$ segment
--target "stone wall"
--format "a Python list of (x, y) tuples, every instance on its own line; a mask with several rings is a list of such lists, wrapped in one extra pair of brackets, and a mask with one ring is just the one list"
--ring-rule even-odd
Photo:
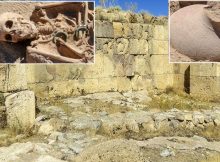
[(183, 83), (186, 66), (175, 65), (168, 63), (168, 34), (167, 17), (154, 17), (144, 14), (133, 14), (121, 11), (116, 11), (98, 10), (96, 16), (96, 53), (95, 64), (87, 65), (30, 65), (26, 66), (28, 87), (34, 91), (38, 97), (44, 98), (62, 96), (60, 97), (79, 95), (89, 93), (113, 91), (118, 91), (120, 92), (134, 90), (134, 91), (151, 89), (153, 88), (164, 89), (170, 86), (183, 90)]
[(27, 76), (26, 70), (26, 66), (24, 65), (0, 65), (0, 73), (1, 71), (0, 80), (1, 78), (0, 87), (0, 128), (3, 127), (7, 126), (13, 129), (19, 130), (20, 131), (24, 131), (29, 128), (30, 128), (34, 125), (35, 119), (35, 97), (34, 92), (27, 90), (28, 89), (26, 76)]
[[(36, 65), (32, 64), (19, 66), (18, 65), (2, 66), (0, 70), (4, 73), (6, 71), (13, 73), (19, 73), (19, 75), (13, 75), (9, 78), (5, 78), (5, 76), (1, 75), (1, 83), (0, 87), (3, 92), (12, 91), (16, 86), (27, 89), (33, 90), (38, 98), (47, 99), (57, 97), (63, 97), (81, 95), (89, 93), (115, 91), (123, 92), (133, 90), (133, 91), (155, 89), (153, 88), (161, 89), (172, 88), (179, 91), (185, 91), (193, 95), (198, 96), (204, 95), (215, 96), (219, 93), (219, 67), (216, 65), (207, 65), (169, 64), (168, 53), (168, 26), (166, 17), (155, 17), (145, 14), (133, 14), (123, 11), (98, 9), (96, 15), (96, 53), (95, 64), (85, 65), (81, 64), (77, 65), (70, 64), (44, 65)], [(9, 82), (14, 79), (18, 80), (15, 82)], [(8, 80), (7, 85), (3, 80)], [(6, 70), (5, 68), (11, 69)]]

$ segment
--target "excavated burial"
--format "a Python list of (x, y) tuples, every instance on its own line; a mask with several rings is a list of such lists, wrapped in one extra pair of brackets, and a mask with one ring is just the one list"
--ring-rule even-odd
[(177, 11), (171, 15), (170, 26), (170, 33), (171, 37), (170, 38), (171, 46), (181, 53), (197, 61), (207, 61), (205, 60), (214, 61), (220, 61), (220, 39), (217, 32), (214, 28), (210, 18), (208, 16), (207, 11), (205, 8), (209, 6), (197, 4), (195, 5), (187, 6)]

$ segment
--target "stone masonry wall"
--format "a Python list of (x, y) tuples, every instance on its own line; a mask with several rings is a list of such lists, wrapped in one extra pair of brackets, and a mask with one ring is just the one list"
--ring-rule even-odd
[[(27, 80), (29, 88), (35, 91), (36, 95), (44, 98), (60, 96), (81, 95), (81, 94), (98, 92), (115, 91), (119, 91), (119, 92), (132, 90), (136, 91), (141, 90), (151, 89), (155, 87), (161, 88), (165, 88), (168, 84), (172, 85), (173, 81), (172, 71), (173, 65), (168, 65), (168, 29), (166, 21), (158, 20), (160, 18), (154, 18), (152, 22), (144, 22), (140, 20), (133, 22), (129, 22), (129, 20), (119, 20), (114, 17), (113, 18), (111, 13), (107, 13), (106, 19), (99, 18), (101, 14), (99, 12), (99, 16), (96, 16), (96, 47), (95, 64), (87, 65), (70, 65), (66, 64), (56, 65), (27, 65)], [(169, 74), (169, 79), (164, 83), (159, 80), (164, 77), (164, 74)], [(119, 12), (125, 14), (127, 13), (121, 12)], [(155, 25), (154, 22), (158, 22)]]
[(113, 91), (118, 91), (120, 92), (134, 90), (134, 91), (150, 89), (154, 88), (163, 89), (170, 86), (183, 90), (184, 71), (187, 67), (168, 63), (168, 33), (167, 18), (159, 17), (153, 17), (145, 14), (131, 14), (127, 12), (119, 11), (115, 13), (105, 10), (99, 10), (96, 15), (96, 47), (95, 64), (87, 65), (33, 65), (26, 66), (28, 87), (34, 91), (38, 97), (44, 98), (62, 96), (60, 97), (79, 95), (89, 93)]
[[(97, 9), (96, 18), (96, 55), (95, 64), (85, 65), (81, 64), (77, 65), (69, 64), (45, 65), (35, 65), (33, 64), (18, 66), (19, 65), (1, 66), (0, 70), (2, 74), (9, 72), (13, 74), (17, 73), (20, 75), (12, 75), (8, 78), (9, 75), (0, 76), (1, 82), (0, 86), (2, 92), (6, 92), (15, 90), (29, 89), (34, 91), (37, 97), (44, 99), (48, 98), (72, 96), (98, 92), (116, 91), (120, 92), (134, 90), (134, 91), (151, 89), (155, 88), (164, 90), (165, 89), (171, 87), (179, 91), (185, 91), (195, 96), (211, 96), (215, 97), (219, 95), (219, 69), (218, 65), (210, 64), (197, 65), (181, 64), (169, 64), (168, 57), (168, 26), (166, 17), (155, 17), (145, 14), (132, 14), (127, 12), (110, 10)], [(14, 78), (18, 81), (13, 82)]]

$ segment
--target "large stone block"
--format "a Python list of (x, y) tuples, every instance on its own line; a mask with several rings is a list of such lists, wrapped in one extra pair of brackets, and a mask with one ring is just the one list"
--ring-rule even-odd
[[(40, 65), (34, 64), (30, 64), (26, 66), (27, 83), (29, 84), (36, 83), (42, 83), (52, 81), (54, 79), (54, 75), (49, 73), (48, 73), (47, 69), (47, 65)], [(55, 65), (53, 65), (54, 70), (55, 69)]]
[(105, 21), (101, 22), (103, 21), (95, 21), (95, 33), (97, 38), (114, 38), (113, 25), (113, 23)]
[(27, 89), (27, 85), (26, 70), (25, 65), (21, 65), (17, 64), (18, 65), (9, 65), (7, 71), (8, 69), (8, 72), (6, 80), (7, 87), (7, 91), (14, 91), (23, 90)]
[(115, 50), (115, 41), (114, 39), (104, 38), (96, 38), (96, 52), (98, 51), (102, 53), (103, 54), (110, 54), (110, 55), (114, 54)]
[(129, 38), (134, 38), (139, 39), (141, 38), (142, 30), (143, 30), (141, 25), (137, 23), (125, 23), (127, 24), (123, 24), (124, 28), (123, 31), (124, 29), (124, 37)]
[(169, 37), (168, 34), (169, 36), (168, 27), (167, 25), (155, 25), (153, 28), (153, 39), (157, 40), (161, 40), (168, 41)]
[(173, 74), (174, 72), (174, 64), (169, 64), (168, 55), (152, 55), (150, 58), (151, 66), (152, 74), (158, 75), (159, 74)]
[(79, 81), (79, 83), (77, 87), (77, 90), (81, 92), (81, 96), (82, 95), (90, 93), (94, 93), (99, 92), (99, 79), (79, 79), (78, 83)]
[(98, 86), (97, 88), (98, 92), (113, 92), (117, 91), (117, 77), (111, 77), (109, 78), (99, 78), (98, 81)]
[(81, 70), (77, 71), (81, 74), (79, 74), (79, 78), (84, 79), (89, 78), (87, 79), (95, 78), (99, 78), (103, 76), (104, 64), (103, 59), (104, 55), (99, 53), (98, 52), (95, 56), (95, 62), (94, 64), (86, 65), (82, 65), (80, 66)]
[(173, 64), (174, 75), (175, 74), (183, 74), (183, 75), (187, 73), (187, 71), (188, 69), (190, 73), (190, 65), (188, 64)]
[(49, 81), (53, 80), (58, 81), (64, 81), (69, 79), (70, 71), (70, 67), (74, 65), (68, 64), (57, 64), (55, 65), (46, 65), (46, 70), (49, 75), (48, 74), (49, 79), (48, 77), (49, 80), (52, 75), (54, 77)]
[(124, 66), (125, 76), (132, 77), (130, 76), (134, 76), (134, 65), (135, 57), (132, 55), (126, 55), (125, 58)]
[(113, 54), (113, 60), (115, 69), (114, 67), (115, 70), (114, 71), (114, 76), (119, 77), (124, 77), (125, 75), (124, 63), (125, 61), (125, 55), (119, 55), (115, 54), (114, 56)]
[(124, 31), (123, 24), (119, 22), (114, 22), (113, 24), (114, 34), (114, 38), (120, 38), (124, 36)]
[(117, 88), (119, 92), (124, 92), (132, 90), (132, 86), (131, 81), (129, 78), (125, 77), (117, 77), (117, 87), (119, 88)]
[(136, 91), (147, 90), (152, 89), (153, 87), (152, 78), (151, 78), (148, 76), (142, 76), (136, 75), (135, 77), (134, 75), (134, 79), (133, 77), (131, 81), (132, 83), (132, 90)]
[(151, 40), (149, 43), (149, 54), (154, 55), (152, 54), (156, 55), (160, 55), (162, 54), (164, 55), (168, 55), (169, 47), (168, 41), (161, 41), (155, 40)]
[(207, 76), (207, 77), (211, 76), (215, 77), (216, 76), (220, 76), (220, 65), (216, 64), (211, 64), (212, 63), (208, 64), (195, 64), (190, 66), (191, 72), (191, 76)]
[(220, 78), (219, 76), (213, 77), (215, 76), (190, 76), (190, 89), (191, 95), (195, 96), (209, 100), (219, 101), (220, 97)]
[(149, 24), (141, 24), (141, 25), (143, 29), (142, 28), (142, 33), (140, 38), (146, 40), (150, 40), (148, 39), (152, 38), (152, 30), (153, 26)]
[(0, 65), (0, 75), (1, 73), (0, 78), (0, 90), (1, 92), (5, 92), (7, 88), (6, 81), (7, 75), (7, 71), (8, 65)]
[(128, 54), (129, 50), (129, 40), (124, 38), (120, 38), (116, 40), (115, 50), (115, 54)]
[(46, 90), (46, 91), (38, 93), (39, 96), (40, 94), (40, 97), (50, 98), (59, 97), (67, 97), (73, 95), (77, 95), (81, 94), (81, 90), (79, 89), (78, 88), (80, 83), (79, 80), (70, 80), (68, 81), (62, 81), (52, 82), (48, 84), (44, 85), (46, 87), (38, 87), (38, 89), (41, 88), (45, 88)]
[(153, 78), (153, 83), (155, 87), (156, 88), (164, 90), (165, 89), (168, 87), (173, 87), (173, 81), (174, 75), (172, 74), (167, 74), (165, 75), (154, 75)]
[(180, 92), (183, 91), (181, 92), (185, 91), (185, 87), (183, 86), (187, 83), (185, 83), (185, 78), (183, 74), (174, 74), (173, 77), (173, 86), (172, 87), (179, 92)]
[(109, 55), (103, 55), (103, 70), (101, 76), (102, 74), (102, 78), (111, 77), (115, 76), (115, 67), (113, 58), (112, 54), (111, 56)]
[(135, 56), (134, 67), (134, 71), (135, 75), (150, 75), (151, 73), (151, 67), (150, 58), (146, 56), (138, 55), (139, 56)]
[(145, 54), (148, 54), (148, 44), (147, 40), (139, 39), (141, 40), (137, 39), (130, 39), (129, 42), (129, 54), (133, 54), (137, 55), (138, 54), (143, 54), (141, 55)]
[(14, 129), (23, 131), (30, 128), (34, 125), (35, 119), (35, 97), (34, 92), (30, 91), (20, 91), (22, 92), (15, 93), (10, 95), (6, 97), (5, 104), (6, 108), (7, 120), (7, 124), (9, 127)]
[(125, 23), (115, 22), (113, 23), (114, 33), (114, 37), (117, 38), (125, 38), (142, 39), (147, 40), (151, 35), (152, 26), (148, 24), (129, 23)]

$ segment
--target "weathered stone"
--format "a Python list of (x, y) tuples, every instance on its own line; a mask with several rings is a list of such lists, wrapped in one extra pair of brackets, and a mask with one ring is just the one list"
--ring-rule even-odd
[(95, 29), (96, 37), (99, 38), (114, 38), (114, 36), (113, 23), (105, 21), (104, 22), (100, 21), (95, 21)]
[(123, 37), (124, 33), (123, 32), (123, 24), (119, 22), (115, 22), (113, 23), (114, 33), (114, 37), (117, 38)]
[(82, 117), (76, 118), (72, 123), (71, 121), (71, 126), (76, 130), (91, 130), (96, 132), (100, 129), (101, 125), (101, 121), (94, 118), (90, 116), (84, 116)]
[(115, 54), (127, 54), (129, 49), (129, 40), (124, 38), (120, 38), (116, 40), (116, 44), (115, 48), (116, 48)]
[(45, 161), (50, 162), (67, 162), (62, 160), (61, 160), (48, 155), (42, 155), (34, 162), (47, 162)]
[(146, 75), (150, 75), (151, 73), (151, 69), (150, 58), (146, 56), (142, 57), (144, 56), (135, 56), (134, 64), (135, 74), (138, 75), (142, 75), (140, 76)]
[(23, 91), (7, 96), (6, 99), (5, 103), (7, 114), (7, 123), (9, 127), (14, 128), (18, 130), (23, 130), (31, 128), (34, 124), (35, 120), (35, 97), (34, 92), (30, 91)]
[(124, 116), (122, 114), (118, 113), (119, 114), (115, 114), (108, 117), (104, 117), (102, 120), (102, 122), (101, 131), (102, 131), (107, 134), (111, 136), (115, 136), (123, 134), (129, 130), (126, 128), (125, 119), (124, 121)]
[(129, 53), (132, 54), (138, 55), (139, 54), (144, 55), (148, 54), (148, 44), (147, 40), (139, 39), (141, 40), (137, 39), (130, 39), (129, 42)]
[(17, 64), (19, 65), (10, 65), (8, 68), (8, 72), (6, 80), (7, 87), (7, 91), (11, 91), (26, 90), (27, 88), (26, 70), (25, 65), (21, 65)]
[[(49, 73), (47, 70), (47, 69), (46, 65), (39, 65), (35, 64), (31, 64), (26, 67), (27, 82), (28, 84), (35, 83), (35, 84), (38, 83), (48, 82), (54, 79), (54, 74)], [(56, 68), (54, 67), (53, 67), (54, 69)]]
[(139, 126), (137, 122), (133, 119), (127, 119), (126, 118), (125, 123), (127, 130), (137, 133), (139, 133), (140, 129), (139, 131)]
[(163, 74), (174, 74), (174, 64), (169, 64), (168, 56), (166, 55), (153, 55), (150, 57), (151, 67), (152, 74), (156, 75)]
[(7, 119), (6, 114), (6, 110), (5, 106), (0, 106), (0, 128), (1, 128), (5, 127), (7, 123), (6, 122)]
[(131, 80), (129, 78), (123, 77), (117, 77), (117, 82), (118, 88), (116, 89), (120, 92), (125, 92), (131, 90), (132, 88)]
[(0, 78), (0, 91), (3, 92), (7, 91), (7, 88), (6, 90), (7, 86), (6, 80), (7, 76), (7, 71), (8, 65), (0, 65), (0, 75), (1, 73)]
[(200, 113), (194, 113), (193, 116), (193, 121), (194, 125), (195, 125), (199, 126), (197, 125), (202, 124), (204, 123), (204, 115)]
[[(155, 40), (151, 40), (149, 43), (149, 54), (154, 55), (168, 55), (168, 50), (169, 49), (168, 46), (168, 41), (161, 41)], [(168, 60), (168, 56), (167, 56), (167, 58)]]
[(216, 126), (220, 126), (220, 120), (219, 119), (215, 119), (214, 122), (214, 123)]
[(153, 28), (153, 37), (155, 40), (159, 40), (168, 41), (168, 32), (169, 34), (168, 30), (168, 26), (160, 25), (155, 25)]
[(55, 129), (51, 124), (49, 121), (47, 121), (43, 123), (42, 124), (39, 129), (38, 132), (39, 134), (44, 135), (49, 135), (55, 131)]
[(144, 162), (146, 161), (140, 148), (137, 144), (137, 143), (131, 140), (127, 140), (115, 139), (116, 140), (112, 140), (105, 142), (101, 143), (93, 147), (91, 147), (85, 150), (82, 154), (77, 157), (76, 157), (75, 161), (78, 162), (88, 161), (93, 162), (99, 162), (104, 161), (102, 162), (113, 161), (118, 161), (120, 158), (120, 161), (127, 162)]
[(134, 56), (130, 55), (126, 56), (125, 55), (125, 59), (124, 66), (125, 76), (131, 77), (134, 76), (134, 60), (135, 60)]
[(115, 48), (115, 41), (114, 39), (104, 38), (96, 38), (96, 51), (101, 51), (103, 55), (104, 54), (108, 54), (110, 55), (114, 54)]

